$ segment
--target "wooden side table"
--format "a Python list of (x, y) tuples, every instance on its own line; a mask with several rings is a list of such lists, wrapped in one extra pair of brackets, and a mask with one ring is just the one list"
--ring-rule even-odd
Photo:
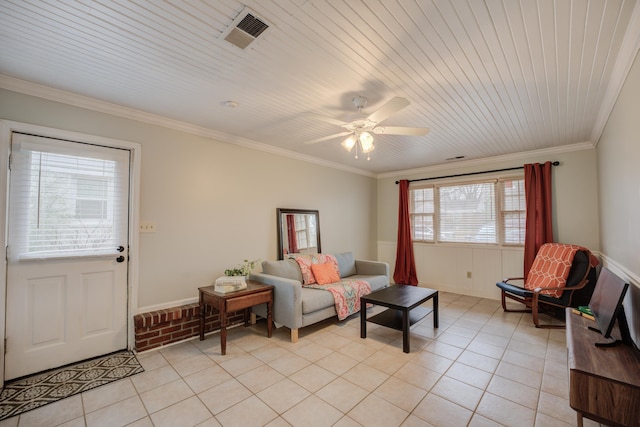
[(271, 338), (272, 334), (272, 324), (273, 286), (263, 284), (259, 282), (248, 280), (246, 289), (228, 293), (223, 293), (215, 292), (215, 286), (199, 287), (200, 325), (200, 340), (204, 340), (205, 318), (206, 306), (210, 306), (219, 312), (220, 320), (220, 329), (221, 351), (222, 356), (226, 354), (226, 340), (227, 314), (244, 309), (245, 311), (245, 326), (249, 325), (249, 309), (253, 306), (264, 303), (267, 303), (267, 327), (268, 337)]

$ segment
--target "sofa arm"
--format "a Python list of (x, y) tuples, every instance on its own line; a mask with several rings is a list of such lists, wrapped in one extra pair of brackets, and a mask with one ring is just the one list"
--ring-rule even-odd
[[(291, 329), (296, 329), (302, 327), (302, 308), (301, 295), (302, 285), (300, 281), (280, 277), (262, 273), (258, 273), (250, 275), (250, 280), (254, 280), (265, 284), (274, 286), (273, 321), (283, 325)], [(254, 307), (254, 312), (261, 316), (266, 317), (266, 310), (261, 307)]]
[(356, 272), (357, 275), (368, 275), (372, 276), (377, 275), (383, 275), (389, 278), (390, 276), (389, 268), (389, 264), (385, 262), (364, 260), (355, 260)]

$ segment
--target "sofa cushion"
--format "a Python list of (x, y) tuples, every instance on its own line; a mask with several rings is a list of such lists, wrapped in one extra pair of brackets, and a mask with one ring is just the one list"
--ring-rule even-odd
[(345, 253), (334, 254), (338, 264), (340, 275), (340, 277), (346, 277), (351, 276), (356, 274), (356, 268), (354, 256), (351, 252), (343, 252)]
[(293, 259), (289, 258), (284, 260), (276, 261), (263, 261), (262, 266), (263, 273), (279, 277), (295, 280), (302, 282), (302, 275), (298, 263)]
[(302, 314), (307, 314), (330, 307), (335, 307), (335, 302), (333, 296), (329, 291), (317, 289), (303, 287), (301, 291), (302, 310)]
[(338, 265), (335, 256), (330, 254), (309, 254), (307, 255), (301, 255), (294, 258), (298, 264), (302, 275), (303, 280), (303, 284), (307, 285), (316, 283), (316, 280), (311, 269), (312, 264), (324, 263), (328, 262), (334, 264), (338, 270)]
[(312, 271), (317, 283), (320, 285), (324, 285), (337, 282), (340, 280), (338, 269), (336, 265), (327, 261), (326, 263), (312, 264), (311, 267)]

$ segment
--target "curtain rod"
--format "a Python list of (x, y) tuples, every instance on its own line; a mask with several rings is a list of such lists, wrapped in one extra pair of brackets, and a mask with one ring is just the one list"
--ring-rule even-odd
[[(513, 170), (524, 169), (524, 165), (519, 167), (516, 167), (500, 169), (485, 171), (474, 172), (459, 174), (443, 176), (427, 178), (408, 180), (409, 183), (413, 182), (440, 179), (467, 176), (481, 174), (498, 172), (509, 171)], [(560, 165), (560, 161), (554, 161), (551, 163), (554, 167)], [(396, 184), (399, 184), (400, 181), (395, 181)]]

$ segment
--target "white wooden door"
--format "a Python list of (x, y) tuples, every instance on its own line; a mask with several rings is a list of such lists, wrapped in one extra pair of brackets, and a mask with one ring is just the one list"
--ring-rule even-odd
[(15, 378), (127, 348), (127, 307), (129, 151), (119, 149), (15, 133), (12, 137), (9, 194), (5, 380)]

